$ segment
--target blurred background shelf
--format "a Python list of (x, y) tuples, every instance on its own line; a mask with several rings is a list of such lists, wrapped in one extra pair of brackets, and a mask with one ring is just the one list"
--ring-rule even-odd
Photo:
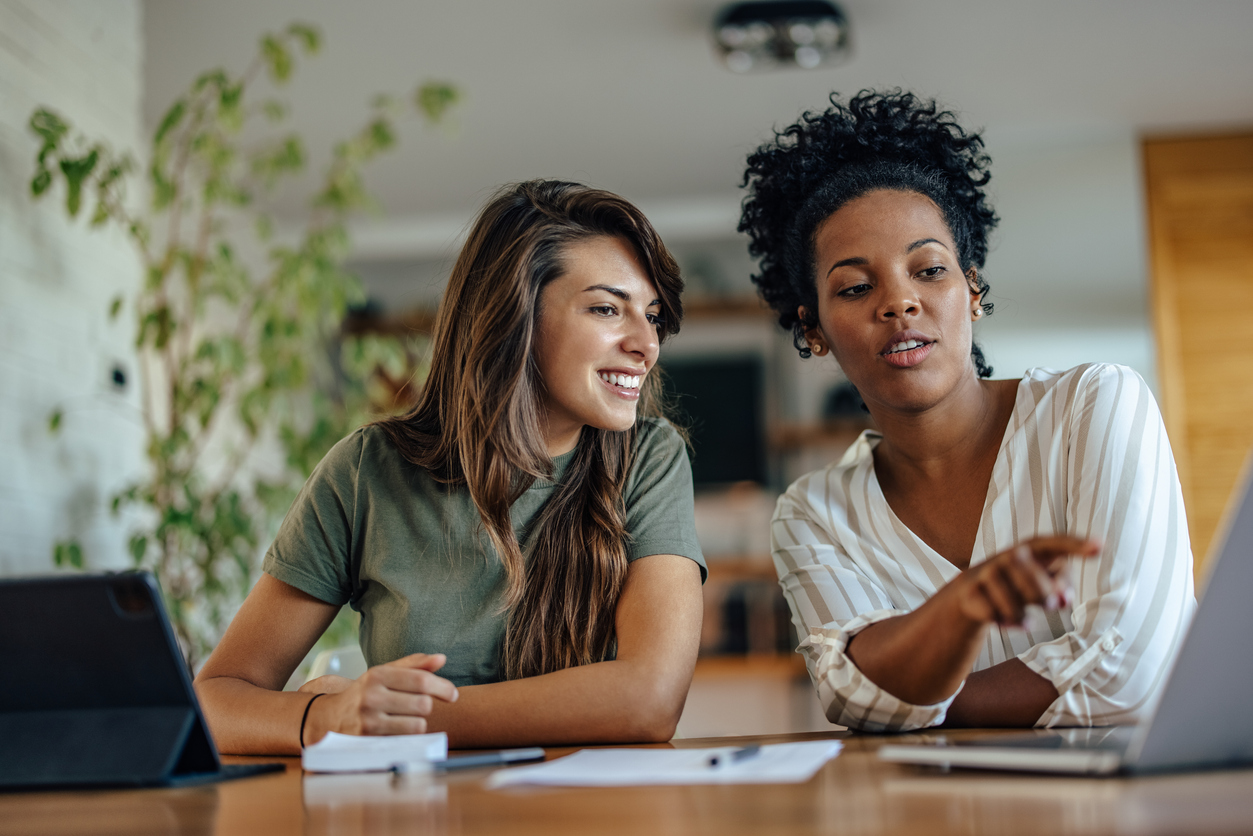
[(825, 719), (806, 671), (804, 661), (797, 653), (783, 654), (751, 654), (735, 656), (703, 657), (698, 660), (684, 711), (679, 723), (677, 737), (703, 737), (821, 731), (838, 728)]
[(708, 554), (709, 575), (703, 589), (704, 609), (700, 654), (679, 731), (682, 736), (698, 737), (734, 734), (763, 734), (825, 730), (832, 727), (825, 719), (808, 676), (803, 658), (794, 651), (798, 640), (768, 552)]
[(733, 679), (747, 677), (789, 681), (806, 679), (807, 675), (805, 663), (802, 657), (795, 653), (778, 653), (774, 654), (747, 654), (732, 656), (703, 657), (698, 659), (694, 677), (701, 680)]
[(758, 319), (771, 322), (776, 318), (774, 312), (756, 295), (713, 296), (715, 295), (690, 296), (684, 299), (684, 322), (695, 320), (740, 319)]

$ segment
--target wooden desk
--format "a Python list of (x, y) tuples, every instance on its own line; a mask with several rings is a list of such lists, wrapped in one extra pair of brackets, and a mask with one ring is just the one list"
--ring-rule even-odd
[[(267, 834), (345, 834), (644, 834), (651, 836), (670, 834), (914, 834), (1169, 834), (1253, 832), (1253, 770), (1130, 779), (1088, 779), (967, 772), (950, 773), (878, 762), (873, 750), (890, 738), (836, 734), (847, 742), (844, 752), (805, 785), (575, 789), (536, 788), (489, 791), (482, 786), (489, 769), (439, 777), (410, 776), (393, 784), (388, 775), (303, 776), (294, 758), (286, 773), (191, 789), (0, 795), (0, 834)], [(674, 741), (680, 747), (821, 738), (834, 735), (811, 734), (774, 737)], [(552, 749), (551, 758), (571, 750)]]

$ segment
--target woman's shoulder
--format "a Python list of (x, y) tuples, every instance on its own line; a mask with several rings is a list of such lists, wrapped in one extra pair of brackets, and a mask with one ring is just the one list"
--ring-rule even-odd
[(624, 493), (628, 505), (638, 500), (640, 496), (660, 488), (692, 492), (691, 475), (686, 442), (682, 435), (670, 422), (663, 418), (647, 417), (638, 420), (631, 452), (631, 458)]
[(835, 510), (846, 506), (850, 499), (850, 485), (873, 466), (873, 450), (882, 436), (879, 432), (867, 429), (861, 433), (838, 460), (824, 467), (807, 473), (794, 481), (780, 497), (776, 506), (775, 519), (827, 517)]
[(681, 451), (686, 456), (687, 446), (684, 437), (670, 421), (661, 417), (643, 417), (637, 420), (637, 429), (633, 445), (633, 454), (637, 463), (642, 459), (658, 456), (672, 456)]
[(1146, 385), (1141, 375), (1131, 367), (1120, 364), (1101, 362), (1093, 362), (1080, 364), (1065, 370), (1058, 370), (1047, 367), (1034, 367), (1027, 370), (1023, 377), (1024, 382), (1035, 382), (1050, 387), (1067, 384), (1071, 381), (1079, 381), (1088, 385), (1115, 381), (1132, 382), (1136, 385)]
[(373, 480), (390, 476), (408, 478), (413, 466), (407, 463), (386, 432), (378, 424), (369, 424), (356, 429), (334, 444), (314, 470), (314, 475), (335, 481), (368, 479)]
[(354, 478), (360, 467), (365, 442), (366, 426), (355, 430), (335, 443), (323, 456), (313, 470), (310, 478), (336, 481), (341, 478)]
[(1044, 367), (1030, 368), (1024, 375), (1019, 389), (1032, 397), (1038, 407), (1051, 400), (1061, 406), (1074, 408), (1091, 401), (1115, 401), (1125, 398), (1139, 399), (1145, 395), (1152, 397), (1151, 388), (1141, 375), (1129, 366), (1111, 363), (1095, 362), (1082, 364), (1061, 371)]

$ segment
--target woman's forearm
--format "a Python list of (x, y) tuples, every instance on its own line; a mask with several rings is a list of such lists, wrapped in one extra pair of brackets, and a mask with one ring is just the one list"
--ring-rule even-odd
[(452, 748), (596, 743), (663, 742), (672, 737), (685, 701), (691, 677), (691, 670), (664, 674), (642, 662), (615, 660), (561, 670), (537, 677), (460, 688), (457, 703), (436, 703), (430, 718), (431, 731), (447, 731)]
[(429, 728), (448, 732), (451, 746), (459, 748), (590, 743), (662, 742), (672, 737), (686, 699), (697, 656), (702, 615), (701, 576), (696, 562), (677, 555), (654, 555), (633, 561), (616, 611), (616, 660), (568, 668), (534, 677), (460, 688), (456, 703), (436, 703), (431, 711)]
[(901, 700), (916, 705), (934, 705), (952, 696), (969, 673), (980, 651), (988, 625), (965, 618), (945, 588), (915, 611), (870, 625), (851, 638), (845, 652), (861, 672), (881, 688)]
[[(414, 654), (371, 668), (355, 681), (323, 676), (305, 685), (298, 694), (279, 691), (302, 655), (334, 616), (335, 609), (264, 575), (194, 684), (221, 751), (244, 754), (298, 754), (301, 722), (315, 690), (328, 693), (311, 704), (303, 737), (306, 744), (321, 740), (330, 729), (347, 734), (406, 734), (447, 730), (453, 747), (484, 747), (528, 744), (545, 745), (580, 742), (644, 742), (670, 739), (685, 701), (697, 653), (701, 620), (700, 574), (696, 562), (674, 555), (655, 555), (633, 561), (616, 611), (617, 659), (525, 679), (458, 689), (437, 674), (446, 661), (442, 654)], [(287, 632), (272, 630), (275, 620), (287, 626)]]
[(965, 680), (965, 685), (948, 709), (944, 725), (951, 727), (1032, 727), (1058, 695), (1053, 684), (1015, 658), (981, 671), (971, 672), (989, 625), (976, 625), (973, 631), (938, 595), (917, 611), (871, 625), (854, 637), (846, 651), (864, 675), (897, 698), (916, 705), (933, 705), (950, 697)]
[[(436, 700), (427, 721), (427, 731), (447, 731), (452, 748), (590, 743), (660, 742), (671, 739), (687, 694), (690, 672), (667, 676), (645, 669), (639, 662), (609, 661), (525, 679), (459, 688), (455, 704)], [(272, 691), (232, 677), (219, 677), (197, 682), (196, 689), (218, 747), (223, 753), (289, 755), (300, 754), (300, 720), (313, 693)], [(332, 722), (332, 709), (325, 699), (313, 705), (308, 717), (305, 743), (322, 739)]]
[(943, 725), (947, 727), (994, 727), (1017, 728), (1033, 726), (1059, 695), (1051, 682), (1033, 671), (1019, 659), (1014, 658), (980, 671), (974, 672), (967, 677), (965, 686), (950, 706)]
[(300, 753), (299, 731), (302, 717), (312, 694), (301, 692), (287, 692), (266, 689), (237, 678), (221, 676), (197, 681), (195, 688), (218, 750), (230, 754), (294, 755)]
[[(1090, 558), (1099, 553), (1100, 547), (1096, 542), (1066, 535), (1053, 535), (1028, 539), (961, 573), (914, 612), (871, 625), (849, 640), (846, 652), (859, 670), (885, 691), (913, 705), (935, 705), (954, 695), (976, 662), (987, 631), (992, 624), (1021, 625), (1031, 604), (1055, 610), (1072, 593), (1062, 570), (1067, 556)], [(1016, 717), (1035, 707), (1047, 692), (1027, 685), (1028, 702), (1011, 712)], [(1029, 722), (1033, 722), (1046, 707), (1046, 702)]]

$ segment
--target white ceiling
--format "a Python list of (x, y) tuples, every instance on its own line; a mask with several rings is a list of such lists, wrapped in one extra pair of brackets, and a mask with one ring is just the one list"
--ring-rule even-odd
[[(371, 184), (389, 212), (415, 220), (435, 239), (453, 229), (500, 183), (538, 176), (576, 179), (618, 191), (699, 237), (732, 221), (744, 156), (778, 126), (788, 125), (804, 108), (821, 108), (829, 92), (900, 85), (959, 108), (967, 125), (985, 127), (991, 150), (1105, 136), (1253, 124), (1253, 3), (1248, 0), (1055, 0), (1046, 3), (993, 0), (839, 0), (851, 20), (855, 55), (841, 67), (737, 76), (723, 69), (713, 57), (707, 32), (720, 3), (697, 0), (363, 0), (148, 0), (145, 4), (146, 120), (153, 125), (166, 104), (202, 69), (219, 65), (240, 69), (253, 53), (259, 34), (299, 19), (321, 26), (326, 39), (324, 54), (300, 65), (289, 91), (295, 125), (320, 149), (358, 125), (373, 93), (409, 91), (420, 79), (448, 79), (462, 87), (466, 98), (449, 131), (408, 125), (400, 149), (373, 168)], [(378, 252), (416, 226), (374, 229)]]

